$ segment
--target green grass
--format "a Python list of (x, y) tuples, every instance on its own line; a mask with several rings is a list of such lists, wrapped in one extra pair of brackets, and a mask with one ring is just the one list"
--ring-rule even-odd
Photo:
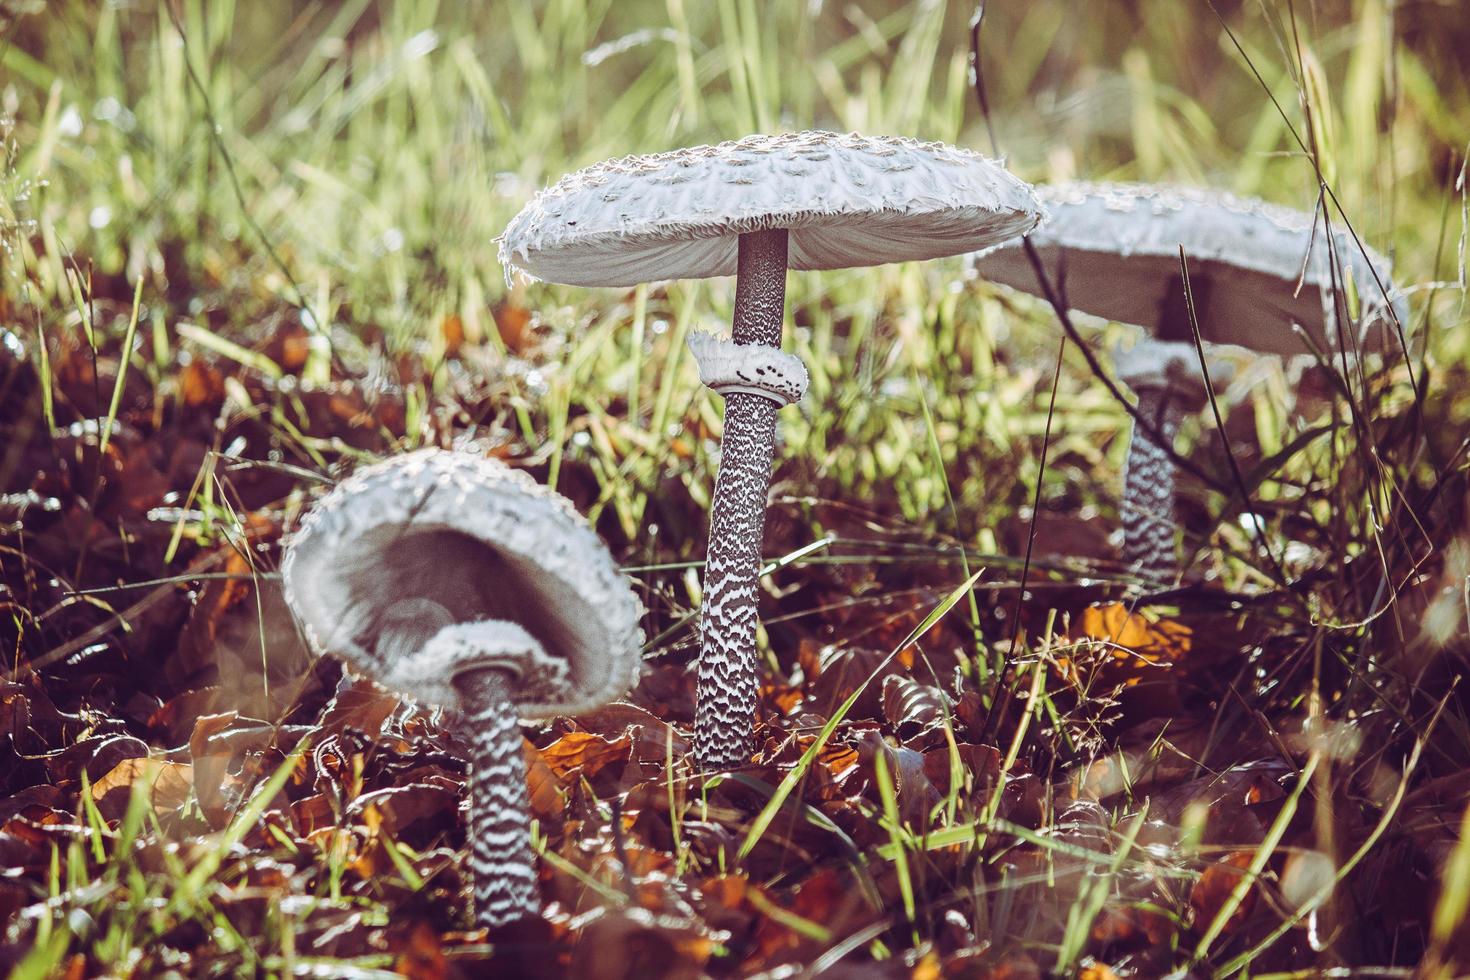
[[(1470, 875), (1456, 778), (1470, 762), (1465, 666), (1466, 380), (1464, 133), (1470, 89), (1456, 59), (1470, 35), (1452, 4), (1218, 4), (1164, 0), (1085, 5), (1043, 0), (986, 11), (984, 72), (998, 140), (1012, 170), (1028, 180), (1137, 179), (1208, 183), (1310, 210), (1327, 182), (1332, 217), (1393, 258), (1412, 301), (1407, 360), (1388, 356), (1351, 381), (1262, 359), (1219, 402), (1252, 505), (1236, 494), (1210, 412), (1187, 423), (1184, 437), (1220, 481), (1185, 486), (1186, 545), (1226, 606), (1186, 594), (1157, 615), (1196, 623), (1197, 658), (1230, 644), (1233, 659), (1202, 665), (1184, 718), (1127, 746), (1103, 642), (1075, 630), (1087, 602), (1123, 594), (1110, 546), (1128, 418), (1069, 344), (1052, 387), (1060, 332), (1047, 308), (967, 277), (961, 260), (789, 276), (787, 345), (811, 370), (810, 395), (781, 419), (763, 645), (770, 677), (791, 680), (804, 642), (875, 652), (866, 686), (903, 650), (996, 707), (999, 774), (988, 790), (960, 761), (966, 722), (944, 719), (951, 784), (920, 827), (906, 819), (902, 783), (879, 753), (859, 815), (876, 833), (863, 843), (813, 788), (824, 750), (857, 742), (863, 686), (774, 732), (798, 747), (765, 769), (706, 790), (691, 781), (668, 730), (650, 795), (664, 806), (679, 880), (748, 875), (755, 907), (807, 965), (953, 955), (954, 916), (993, 949), (1066, 974), (1118, 948), (1095, 937), (1130, 909), (1170, 922), (1170, 955), (1154, 961), (1222, 976), (1423, 962), (1428, 976), (1470, 969), (1463, 940)], [(274, 543), (310, 500), (315, 472), (399, 450), (458, 441), (507, 456), (574, 499), (646, 588), (651, 666), (672, 673), (689, 657), (721, 408), (684, 351), (687, 331), (729, 323), (734, 287), (727, 279), (600, 291), (507, 281), (492, 241), (531, 194), (570, 169), (625, 154), (810, 126), (938, 139), (989, 152), (967, 70), (969, 10), (934, 2), (794, 3), (570, 0), (476, 6), (412, 0), (307, 5), (209, 0), (123, 5), (56, 0), (42, 13), (0, 14), (0, 328), (24, 369), (0, 359), (0, 493), (52, 495), (86, 518), (59, 531), (0, 525), (9, 675), (29, 681), (103, 639), (155, 636), (147, 615), (197, 588), (179, 614), (240, 582), (255, 630), (229, 711), (300, 725), (313, 677), (269, 643)], [(387, 886), (359, 882), (339, 838), (304, 843), (265, 815), (277, 792), (305, 793), (284, 728), (260, 787), (202, 853), (190, 845), (209, 824), (197, 799), (165, 819), (136, 794), (124, 814), (104, 817), (85, 790), (76, 798), (78, 833), (25, 877), (22, 976), (174, 969), (158, 951), (207, 934), (218, 971), (283, 976), (309, 967), (387, 971), (403, 953), (395, 922), (461, 926), (447, 853), (382, 836)], [(1148, 766), (1179, 757), (1211, 760), (1193, 775), (1229, 776), (1237, 740), (1291, 770), (1238, 888), (1193, 921), (1189, 889), (1225, 845), (1155, 841)], [(1360, 895), (1395, 872), (1395, 849), (1433, 838), (1445, 870), (1394, 948), (1366, 943), (1351, 924), (1389, 914)], [(1106, 852), (1057, 822), (1072, 767), (1128, 753), (1143, 765), (1111, 808)], [(1262, 918), (1287, 854), (1311, 840), (1334, 855), (1341, 888), (1321, 905)], [(866, 911), (833, 921), (803, 905), (795, 863), (820, 838)], [(543, 826), (545, 864), (613, 909), (631, 901), (594, 855)], [(358, 916), (395, 945), (333, 962), (300, 945), (330, 918)], [(237, 923), (264, 860), (297, 866), (292, 895), (269, 891), (254, 930)], [(160, 447), (199, 455), (148, 463), (167, 478), (133, 514), (114, 499)], [(1358, 751), (1338, 756), (1300, 732), (1333, 723), (1362, 732)], [(1004, 796), (1010, 783), (1051, 787), (1028, 823)], [(714, 972), (737, 970), (738, 937), (708, 937)], [(576, 790), (590, 824), (609, 790), (590, 782)], [(1230, 913), (1251, 894), (1260, 931), (1236, 930)], [(1098, 683), (1091, 699), (1062, 680), (1064, 660)], [(94, 419), (101, 447), (67, 441), (66, 427)], [(1086, 340), (1102, 351), (1125, 331), (1088, 323)], [(1035, 518), (1029, 599), (1016, 589)], [(1320, 950), (1303, 943), (1307, 918), (1329, 936)], [(484, 948), (445, 939), (447, 956), (481, 956)], [(1274, 554), (1296, 584), (1278, 590)], [(170, 673), (158, 696), (187, 687)]]

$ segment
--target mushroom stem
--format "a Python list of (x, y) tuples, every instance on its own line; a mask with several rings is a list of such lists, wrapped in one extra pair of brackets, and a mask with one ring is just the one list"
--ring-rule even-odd
[[(721, 461), (712, 504), (702, 614), (695, 739), (696, 758), (704, 772), (743, 766), (749, 759), (757, 691), (755, 638), (757, 622), (758, 576), (779, 404), (764, 395), (730, 391), (726, 401)], [(739, 238), (733, 337), (735, 344), (781, 347), (788, 245), (786, 228), (742, 234)]]
[[(1134, 424), (1125, 467), (1125, 482), (1121, 514), (1124, 532), (1123, 560), (1140, 578), (1157, 583), (1171, 582), (1177, 572), (1174, 503), (1176, 477), (1175, 466), (1165, 448), (1151, 438), (1148, 432)], [(1182, 420), (1181, 400), (1172, 394), (1167, 385), (1137, 385), (1137, 408), (1142, 417), (1152, 422), (1166, 443), (1172, 443)]]
[(467, 829), (477, 925), (494, 929), (524, 917), (539, 915), (537, 882), (530, 842), (529, 793), (517, 710), (513, 703), (511, 687), (515, 679), (509, 670), (490, 668), (465, 671), (453, 679), (460, 698), (464, 732), (471, 749), (469, 808)]

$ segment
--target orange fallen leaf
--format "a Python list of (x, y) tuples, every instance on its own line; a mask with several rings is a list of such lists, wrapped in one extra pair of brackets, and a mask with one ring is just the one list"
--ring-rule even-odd
[(193, 790), (193, 774), (191, 765), (150, 758), (131, 758), (122, 761), (91, 786), (93, 800), (100, 801), (110, 793), (119, 790), (131, 791), (135, 784), (140, 786), (157, 812), (179, 808), (188, 800)]
[(222, 749), (211, 744), (213, 737), (228, 729), (237, 719), (237, 712), (230, 711), (219, 714), (206, 714), (198, 718), (189, 739), (190, 752), (197, 775), (197, 791), (201, 809), (214, 827), (222, 828), (229, 818), (223, 790), (229, 776), (228, 769), (231, 753), (227, 745)]
[(931, 950), (925, 954), (913, 968), (911, 972), (911, 980), (941, 980), (943, 973), (941, 963), (937, 954)]
[(541, 752), (528, 740), (523, 740), (523, 754), (527, 768), (530, 808), (533, 815), (542, 819), (561, 818), (566, 804), (566, 792), (561, 780), (544, 759)]
[[(1080, 628), (1085, 636), (1115, 644), (1152, 661), (1176, 662), (1189, 652), (1193, 632), (1188, 626), (1166, 620), (1152, 622), (1142, 614), (1130, 611), (1127, 605), (1120, 603), (1109, 603), (1084, 609)], [(1117, 656), (1128, 656), (1124, 651), (1118, 651)]]
[(443, 980), (449, 975), (447, 962), (437, 934), (427, 923), (419, 922), (411, 929), (394, 961), (394, 972), (411, 980)]
[(440, 332), (444, 342), (446, 355), (452, 357), (457, 355), (465, 340), (465, 330), (463, 321), (457, 313), (451, 313), (442, 318), (440, 325)]
[(748, 885), (747, 879), (738, 875), (720, 875), (706, 880), (700, 887), (700, 892), (708, 903), (719, 909), (735, 909), (743, 902)]
[(1118, 980), (1118, 974), (1105, 964), (1092, 962), (1083, 966), (1077, 975), (1079, 980)]
[(222, 374), (196, 356), (180, 371), (178, 383), (180, 395), (185, 405), (191, 408), (216, 405), (224, 400), (224, 382)]
[(534, 343), (534, 335), (531, 312), (518, 304), (508, 301), (497, 306), (493, 312), (498, 332), (510, 352), (519, 355)]
[[(1219, 914), (1254, 857), (1252, 851), (1236, 851), (1206, 869), (1190, 891), (1190, 903), (1195, 915), (1194, 924), (1197, 929), (1208, 927)], [(1222, 935), (1231, 935), (1241, 927), (1253, 909), (1256, 898), (1256, 886), (1252, 884), (1239, 905), (1234, 909), (1223, 928)]]
[(543, 761), (558, 776), (564, 778), (574, 770), (580, 770), (582, 775), (590, 777), (609, 765), (627, 759), (632, 743), (631, 738), (626, 735), (613, 740), (594, 733), (582, 732), (569, 732), (539, 751)]

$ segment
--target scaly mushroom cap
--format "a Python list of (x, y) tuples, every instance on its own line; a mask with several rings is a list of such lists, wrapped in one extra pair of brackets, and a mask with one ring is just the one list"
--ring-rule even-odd
[[(460, 452), (423, 450), (363, 469), (340, 484), (311, 510), (288, 545), (282, 568), (285, 595), (311, 646), (318, 652), (338, 655), (354, 670), (417, 700), (449, 706), (458, 704), (448, 677), (428, 670), (424, 655), (462, 647), (466, 625), (494, 619), (519, 624), (546, 655), (566, 663), (565, 695), (557, 697), (547, 685), (531, 683), (519, 689), (519, 710), (525, 718), (584, 712), (616, 698), (636, 682), (641, 666), (641, 605), (600, 539), (564, 498), (499, 462)], [(439, 657), (459, 670), (462, 659)]]
[[(1180, 245), (1188, 256), (1202, 340), (1237, 345), (1268, 353), (1301, 354), (1310, 349), (1290, 326), (1297, 322), (1327, 351), (1339, 350), (1331, 299), (1333, 258), (1354, 282), (1361, 303), (1365, 333), (1358, 342), (1377, 346), (1389, 321), (1379, 280), (1393, 297), (1388, 260), (1369, 249), (1366, 257), (1340, 222), (1332, 224), (1335, 256), (1331, 255), (1324, 221), (1306, 213), (1213, 190), (1140, 184), (1069, 183), (1039, 187), (1036, 192), (1050, 216), (1031, 237), (1052, 280), (1073, 309), (1154, 330), (1172, 280), (1178, 278)], [(974, 256), (975, 270), (985, 278), (1041, 296), (1041, 287), (1019, 241), (996, 247)], [(1407, 317), (1407, 306), (1397, 297), (1394, 305), (1402, 323)]]
[(609, 161), (572, 173), (536, 196), (511, 222), (499, 240), (501, 265), (517, 267), (535, 278), (580, 286), (630, 286), (649, 281), (734, 275), (739, 234), (776, 228), (789, 228), (788, 268), (798, 270), (836, 269), (934, 258), (983, 248), (1025, 233), (1035, 226), (1041, 214), (1028, 186), (991, 161), (969, 151), (935, 142), (814, 131), (774, 135), (753, 135), (737, 141)]

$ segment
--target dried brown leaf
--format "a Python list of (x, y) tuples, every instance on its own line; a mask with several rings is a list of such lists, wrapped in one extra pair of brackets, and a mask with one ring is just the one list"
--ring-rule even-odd
[(539, 751), (542, 761), (559, 777), (565, 778), (578, 769), (583, 776), (591, 777), (607, 766), (627, 759), (632, 743), (631, 737), (624, 735), (612, 741), (598, 734), (586, 732), (569, 732)]
[(951, 709), (951, 701), (944, 691), (935, 685), (923, 683), (910, 676), (890, 675), (884, 679), (882, 690), (882, 706), (884, 718), (893, 726), (900, 738), (906, 740), (922, 732), (943, 724)]
[(418, 921), (408, 932), (407, 936), (401, 939), (394, 961), (394, 972), (411, 980), (445, 980), (449, 975), (448, 963), (443, 951), (437, 932), (426, 923)]
[[(1194, 913), (1194, 925), (1197, 930), (1207, 928), (1218, 915), (1252, 861), (1255, 854), (1250, 851), (1235, 851), (1206, 869), (1190, 891), (1190, 903)], [(1237, 932), (1253, 910), (1258, 888), (1252, 883), (1241, 904), (1229, 915), (1221, 935), (1229, 936)]]
[(130, 792), (136, 783), (141, 786), (156, 811), (174, 810), (183, 805), (190, 797), (194, 787), (193, 770), (190, 765), (149, 758), (130, 758), (120, 763), (91, 786), (93, 800), (101, 801), (114, 791)]
[(560, 778), (545, 761), (540, 751), (528, 740), (523, 740), (523, 752), (527, 769), (529, 794), (532, 814), (542, 819), (561, 819), (566, 805), (566, 790)]

